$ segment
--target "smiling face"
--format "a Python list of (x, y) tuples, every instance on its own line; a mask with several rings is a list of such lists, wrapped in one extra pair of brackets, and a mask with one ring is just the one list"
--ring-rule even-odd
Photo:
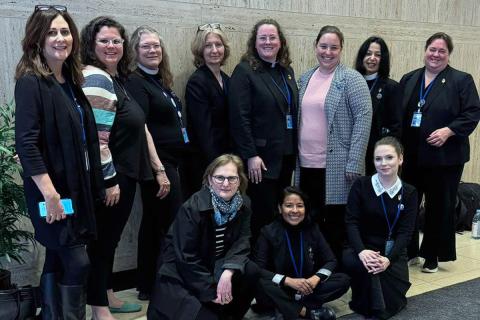
[(277, 28), (273, 25), (269, 24), (263, 24), (258, 28), (256, 38), (255, 47), (260, 58), (265, 61), (274, 63), (277, 59), (277, 55), (281, 47), (281, 41), (278, 32)]
[(365, 68), (366, 75), (374, 74), (374, 73), (378, 72), (381, 60), (381, 48), (379, 44), (374, 42), (372, 42), (369, 47), (363, 59), (363, 65)]
[(424, 58), (424, 62), (427, 70), (433, 73), (438, 73), (445, 69), (448, 64), (449, 56), (449, 52), (447, 44), (444, 39), (434, 39), (428, 46), (425, 52)]
[(315, 47), (316, 57), (319, 63), (319, 67), (321, 72), (328, 73), (334, 70), (339, 63), (342, 49), (340, 40), (338, 36), (334, 33), (326, 33), (321, 36)]
[(140, 38), (137, 50), (137, 59), (139, 63), (147, 68), (152, 69), (157, 69), (162, 61), (162, 50), (159, 37), (155, 34), (149, 33), (143, 33)]
[[(212, 175), (208, 177), (209, 184), (215, 193), (225, 201), (229, 201), (235, 194), (238, 190), (239, 186), (239, 178), (237, 166), (234, 163), (230, 162), (222, 166), (217, 167), (214, 171)], [(222, 182), (216, 181), (217, 179), (213, 177), (221, 177), (225, 180)], [(230, 177), (236, 177), (236, 182), (229, 182), (229, 178), (233, 181), (235, 179)]]
[(45, 39), (43, 50), (43, 56), (51, 69), (54, 69), (56, 65), (62, 65), (64, 61), (68, 58), (72, 50), (73, 38), (71, 34), (70, 29), (68, 24), (62, 16), (58, 15), (57, 17), (52, 20), (49, 30)]
[[(118, 29), (114, 27), (103, 26), (99, 31), (96, 36), (95, 49), (95, 54), (98, 60), (106, 66), (107, 70), (111, 75), (115, 75), (117, 70), (117, 66), (123, 56), (123, 40), (120, 34)], [(105, 44), (100, 42), (107, 41), (109, 42)]]
[(399, 168), (403, 162), (403, 156), (398, 154), (395, 149), (392, 145), (378, 145), (374, 151), (374, 164), (377, 172), (379, 176), (384, 178), (397, 176)]
[(304, 220), (305, 216), (305, 206), (304, 202), (300, 196), (296, 194), (290, 194), (285, 197), (281, 206), (279, 206), (279, 210), (282, 215), (283, 219), (290, 225), (295, 226), (299, 224)]
[(220, 36), (214, 33), (210, 33), (206, 36), (203, 52), (203, 58), (207, 66), (215, 67), (220, 66), (224, 58), (225, 48)]

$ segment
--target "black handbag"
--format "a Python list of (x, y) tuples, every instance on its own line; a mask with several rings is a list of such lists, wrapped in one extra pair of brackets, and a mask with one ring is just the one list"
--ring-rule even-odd
[(17, 320), (34, 319), (36, 314), (37, 302), (38, 301), (35, 288), (30, 286), (18, 287), (15, 286), (10, 289), (4, 290), (0, 290), (0, 320)]

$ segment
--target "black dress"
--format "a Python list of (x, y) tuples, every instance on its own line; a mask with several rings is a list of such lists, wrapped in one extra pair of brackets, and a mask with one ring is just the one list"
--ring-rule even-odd
[[(354, 182), (349, 195), (345, 220), (346, 224), (349, 247), (343, 252), (343, 260), (345, 271), (351, 276), (352, 298), (350, 309), (365, 316), (374, 316), (384, 319), (391, 317), (402, 309), (407, 304), (406, 293), (410, 287), (406, 249), (414, 229), (417, 207), (417, 194), (415, 188), (409, 184), (403, 183), (403, 188), (391, 199), (385, 192), (381, 195), (384, 199), (386, 211), (390, 222), (394, 221), (403, 191), (403, 197), (401, 203), (403, 208), (400, 212), (398, 220), (393, 229), (392, 234), (394, 245), (390, 253), (385, 256), (385, 246), (388, 236), (388, 226), (380, 197), (376, 195), (372, 185), (372, 177), (361, 177)], [(383, 272), (376, 275), (368, 273), (357, 255), (364, 249), (379, 251), (381, 255), (387, 257), (390, 261), (390, 266)]]

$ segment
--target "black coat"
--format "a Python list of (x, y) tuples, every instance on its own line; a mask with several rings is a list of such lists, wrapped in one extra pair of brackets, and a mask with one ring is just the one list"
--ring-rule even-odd
[(399, 139), (401, 138), (402, 121), (403, 111), (402, 107), (403, 91), (399, 83), (389, 78), (378, 78), (378, 80), (371, 92), (372, 106), (372, 123), (366, 157), (367, 176), (376, 172), (373, 163), (373, 152), (375, 143), (383, 137), (388, 136), (393, 136)]
[[(215, 228), (214, 213), (209, 190), (204, 187), (187, 200), (180, 209), (167, 235), (164, 253), (164, 262), (158, 274), (174, 279), (192, 295), (196, 297), (201, 303), (211, 301), (216, 298), (215, 261)], [(242, 274), (248, 261), (248, 256), (250, 252), (250, 220), (251, 212), (248, 198), (244, 197), (244, 203), (233, 220), (227, 223), (224, 238), (224, 246), (225, 254), (222, 269), (232, 269)], [(166, 300), (162, 300), (155, 307), (174, 319), (178, 308), (188, 308), (188, 305), (182, 305), (183, 296), (173, 296)], [(199, 310), (192, 310), (193, 315)]]
[[(259, 267), (263, 269), (262, 277), (272, 279), (275, 274), (285, 275), (294, 278), (298, 278), (293, 271), (291, 259), (285, 235), (285, 226), (283, 222), (283, 218), (281, 216), (268, 225), (262, 228), (260, 235), (257, 241), (255, 249), (254, 260)], [(337, 263), (334, 255), (319, 229), (316, 223), (306, 221), (301, 229), (303, 233), (304, 245), (304, 268), (302, 272), (303, 278), (308, 278), (312, 276), (321, 269), (326, 269), (333, 273)], [(293, 247), (292, 250), (298, 251), (298, 247)]]
[[(273, 82), (271, 77), (262, 64), (254, 71), (247, 61), (243, 61), (236, 66), (230, 81), (229, 96), (230, 123), (232, 136), (237, 153), (245, 160), (255, 156), (260, 156), (268, 169), (263, 174), (265, 178), (277, 179), (280, 174), (285, 145), (286, 120), (287, 110), (285, 99)], [(298, 105), (298, 91), (293, 70), (290, 66), (288, 69), (281, 68), (291, 92), (293, 123), (297, 123), (295, 118)], [(294, 140), (294, 151), (297, 151), (296, 134), (297, 130), (293, 128)]]
[[(412, 115), (409, 111), (408, 105), (413, 95), (419, 93), (414, 91), (426, 68), (417, 69), (403, 76), (400, 82), (404, 88), (403, 109), (405, 111), (403, 125), (403, 143), (405, 147), (405, 165), (409, 165), (409, 153), (417, 154), (419, 166), (444, 166), (461, 165), (467, 162), (470, 156), (470, 149), (468, 136), (473, 132), (480, 118), (480, 101), (474, 81), (471, 75), (448, 66), (437, 77), (422, 109), (422, 118), (418, 146), (418, 150), (410, 150), (411, 139), (407, 139), (410, 128)], [(431, 146), (426, 141), (427, 137), (434, 131), (447, 126), (455, 133), (440, 147)]]
[[(101, 169), (97, 131), (92, 110), (80, 87), (72, 85), (75, 96), (83, 109), (86, 140), (90, 170), (86, 170), (85, 152), (83, 148), (81, 124), (79, 114), (72, 101), (53, 77), (39, 78), (33, 75), (24, 75), (16, 82), (15, 91), (16, 113), (16, 150), (22, 163), (25, 192), (28, 211), (35, 229), (35, 237), (43, 245), (49, 248), (84, 243), (96, 235), (95, 212), (95, 202), (103, 199), (103, 178)], [(49, 225), (39, 215), (38, 202), (45, 200), (31, 177), (41, 174), (48, 174), (56, 190), (62, 198), (72, 198), (74, 214), (61, 221)]]
[(223, 72), (221, 72), (224, 87), (222, 88), (213, 74), (207, 66), (203, 65), (198, 68), (190, 77), (187, 83), (185, 94), (187, 119), (188, 123), (188, 130), (192, 144), (201, 154), (204, 164), (206, 165), (222, 154), (227, 153), (231, 151), (231, 144), (228, 113), (228, 99), (227, 94), (229, 86), (229, 77)]

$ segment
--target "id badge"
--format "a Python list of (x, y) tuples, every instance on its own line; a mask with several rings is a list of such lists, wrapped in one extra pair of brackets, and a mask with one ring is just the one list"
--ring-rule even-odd
[(287, 129), (293, 129), (293, 120), (292, 115), (287, 115), (286, 118), (286, 125)]
[(387, 240), (385, 244), (385, 255), (389, 255), (391, 252), (393, 248), (394, 244), (394, 240)]
[(181, 128), (182, 133), (183, 137), (185, 143), (189, 143), (189, 140), (186, 128)]
[(411, 125), (411, 127), (420, 127), (421, 122), (422, 118), (422, 113), (420, 112), (414, 112), (413, 115)]
[(302, 295), (298, 293), (295, 293), (295, 301), (300, 301), (302, 299)]

